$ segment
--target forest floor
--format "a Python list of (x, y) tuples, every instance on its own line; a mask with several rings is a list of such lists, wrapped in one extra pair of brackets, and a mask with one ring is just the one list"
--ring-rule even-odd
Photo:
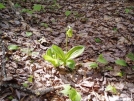
[[(55, 89), (51, 91), (49, 88), (54, 87), (52, 88), (58, 87), (65, 84), (69, 84), (79, 92), (81, 96), (81, 101), (134, 101), (134, 61), (130, 60), (127, 56), (128, 53), (134, 53), (134, 2), (124, 3), (117, 1), (112, 2), (107, 0), (104, 2), (90, 2), (90, 0), (58, 0), (56, 3), (49, 0), (43, 3), (37, 2), (26, 2), (18, 1), (18, 3), (14, 2), (15, 6), (12, 6), (5, 2), (6, 8), (1, 10), (0, 11), (0, 21), (1, 39), (2, 41), (0, 51), (1, 62), (0, 85), (0, 101), (70, 101), (68, 97), (62, 95), (60, 92), (63, 89)], [(76, 68), (71, 72), (65, 69), (58, 69), (42, 58), (42, 54), (53, 44), (55, 44), (65, 50), (65, 35), (67, 26), (71, 26), (73, 29), (73, 37), (69, 39), (68, 43), (68, 47), (71, 48), (77, 45), (82, 45), (86, 47), (82, 55), (75, 59), (76, 63)], [(98, 68), (94, 69), (90, 68), (89, 65), (91, 62), (95, 62), (100, 54), (103, 54), (104, 58), (108, 61), (108, 64), (104, 64), (98, 63)], [(32, 14), (21, 12), (23, 8), (31, 9), (34, 4), (41, 4), (44, 10), (39, 11)], [(121, 66), (116, 64), (115, 61), (119, 59), (123, 59), (126, 63), (126, 66)], [(12, 44), (18, 45), (19, 49), (12, 51), (8, 50), (8, 46)], [(114, 90), (107, 91), (106, 89), (108, 85), (112, 86)], [(64, 13), (68, 11), (72, 11), (67, 15)], [(6, 67), (6, 72), (2, 69)], [(45, 93), (47, 88), (49, 89), (47, 93)]]

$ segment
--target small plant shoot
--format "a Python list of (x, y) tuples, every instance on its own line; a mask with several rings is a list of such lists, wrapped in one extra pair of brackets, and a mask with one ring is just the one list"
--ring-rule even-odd
[(64, 90), (61, 91), (61, 93), (65, 94), (63, 95), (70, 97), (68, 98), (72, 100), (70, 101), (81, 101), (81, 95), (73, 88), (69, 85), (64, 85)]
[(118, 93), (116, 88), (114, 86), (110, 85), (109, 84), (106, 88), (106, 91), (108, 91), (114, 94), (117, 94)]
[(89, 67), (94, 69), (98, 67), (98, 64), (95, 62), (91, 62), (89, 65)]
[(6, 8), (3, 3), (0, 3), (0, 9)]
[(33, 7), (33, 11), (41, 11), (42, 6), (38, 4), (35, 4)]
[(128, 53), (127, 56), (128, 58), (134, 61), (134, 54), (132, 53)]
[(107, 64), (109, 62), (104, 58), (103, 54), (100, 54), (98, 58), (97, 57), (97, 61), (103, 64)]
[(115, 61), (116, 64), (122, 66), (127, 66), (126, 62), (124, 60), (120, 59), (119, 59)]
[(13, 44), (8, 46), (8, 50), (9, 50), (13, 51), (18, 49), (20, 48), (16, 45)]
[(68, 10), (66, 11), (65, 12), (66, 17), (68, 17), (71, 13), (72, 12)]
[(32, 32), (26, 32), (26, 36), (28, 37), (32, 36)]

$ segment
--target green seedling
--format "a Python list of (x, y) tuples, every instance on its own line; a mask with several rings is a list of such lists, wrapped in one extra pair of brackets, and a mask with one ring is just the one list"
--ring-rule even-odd
[(98, 58), (97, 57), (97, 61), (103, 64), (107, 64), (109, 62), (104, 58), (103, 54), (100, 54)]
[(126, 8), (125, 11), (125, 13), (130, 13), (130, 9)]
[(128, 58), (134, 61), (134, 54), (132, 53), (128, 53), (127, 56)]
[(106, 88), (106, 91), (108, 91), (114, 94), (117, 94), (118, 93), (116, 88), (114, 86), (110, 85), (109, 84)]
[(32, 36), (32, 32), (26, 32), (26, 36), (28, 37)]
[(41, 23), (40, 25), (46, 28), (48, 28), (48, 24), (46, 23)]
[(72, 100), (70, 101), (81, 101), (81, 97), (80, 93), (79, 93), (73, 88), (69, 85), (65, 85), (63, 86), (64, 88), (65, 89), (60, 92), (64, 94), (64, 95), (70, 97), (68, 98)]
[(39, 4), (35, 4), (33, 7), (33, 11), (41, 11), (42, 6)]
[(113, 29), (116, 33), (118, 31), (117, 27), (114, 27)]
[(33, 55), (32, 54), (33, 49), (31, 48), (32, 49), (28, 48), (22, 48), (20, 51), (25, 54), (29, 56)]
[(65, 12), (66, 17), (68, 17), (71, 13), (72, 12), (68, 10), (66, 11)]
[(68, 47), (68, 38), (71, 38), (73, 35), (73, 31), (72, 27), (68, 26), (68, 30), (66, 32), (66, 52), (68, 50), (67, 45)]
[(14, 7), (17, 8), (22, 7), (17, 3), (15, 3)]
[(83, 47), (85, 46), (78, 45), (80, 46), (76, 46), (72, 48), (67, 52), (65, 52), (59, 47), (55, 45), (51, 45), (53, 46), (47, 50), (45, 55), (44, 53), (42, 56), (45, 60), (46, 60), (53, 64), (55, 67), (59, 67), (60, 65), (64, 65), (65, 67), (69, 67), (70, 69), (74, 69), (75, 65), (75, 63), (73, 59), (77, 57), (82, 54), (85, 48)]
[(95, 62), (91, 62), (89, 65), (90, 68), (94, 69), (98, 67), (98, 64)]
[(3, 3), (0, 3), (0, 9), (2, 9), (6, 8)]
[(34, 11), (29, 9), (25, 9), (25, 8), (20, 11), (22, 12), (30, 14), (33, 14)]
[(8, 46), (8, 50), (9, 50), (13, 51), (18, 49), (20, 48), (16, 45), (13, 44)]
[(112, 71), (113, 69), (113, 68), (109, 66), (104, 69), (107, 70)]
[(94, 39), (96, 43), (101, 43), (102, 42), (100, 38), (96, 38)]
[(115, 61), (116, 64), (122, 66), (127, 66), (126, 62), (124, 60), (120, 59), (119, 59)]
[(10, 95), (8, 98), (9, 100), (13, 100), (13, 96)]
[(118, 71), (117, 76), (122, 77), (124, 76), (124, 72), (120, 71), (122, 72), (119, 72)]
[(23, 83), (23, 87), (27, 88), (28, 86), (28, 84), (27, 83)]
[(30, 75), (28, 79), (28, 80), (31, 84), (33, 81), (33, 75)]

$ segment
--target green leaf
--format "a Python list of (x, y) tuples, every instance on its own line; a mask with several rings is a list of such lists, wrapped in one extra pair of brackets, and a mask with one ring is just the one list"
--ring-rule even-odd
[(71, 13), (71, 11), (67, 10), (66, 12), (65, 10), (65, 15), (68, 17)]
[(125, 13), (129, 13), (130, 11), (130, 9), (126, 8), (125, 11)]
[(46, 23), (42, 23), (39, 25), (46, 27), (44, 28), (48, 28), (48, 24)]
[(73, 30), (70, 26), (69, 28), (66, 33), (66, 34), (68, 37), (72, 37), (73, 33)]
[(101, 43), (101, 39), (100, 38), (96, 38), (94, 39), (96, 43)]
[(75, 65), (75, 64), (74, 60), (68, 60), (67, 59), (66, 64), (69, 68), (74, 69)]
[(0, 3), (0, 9), (6, 8), (3, 3)]
[(17, 8), (22, 7), (17, 3), (15, 3), (14, 7)]
[(26, 36), (28, 37), (32, 36), (32, 32), (26, 32)]
[(98, 66), (99, 65), (95, 62), (91, 62), (89, 65), (90, 68), (97, 68)]
[(71, 88), (71, 86), (69, 85), (64, 85), (63, 88), (65, 89), (60, 92), (63, 93), (66, 97), (68, 95)]
[(27, 83), (23, 83), (23, 87), (27, 88), (28, 86), (28, 84)]
[(126, 62), (124, 60), (120, 59), (119, 59), (114, 62), (118, 65), (124, 66), (127, 66)]
[(70, 96), (68, 97), (72, 100), (70, 101), (81, 101), (81, 95), (73, 88), (69, 85), (65, 85), (63, 86), (64, 88), (65, 89), (60, 92), (62, 93), (66, 96)]
[(97, 61), (101, 63), (106, 64), (108, 63), (106, 59), (104, 58), (103, 54), (100, 54), (98, 58), (97, 57)]
[(30, 77), (29, 76), (28, 80), (31, 84), (33, 81), (33, 76), (31, 74)]
[(74, 59), (75, 58), (82, 54), (85, 48), (84, 46), (78, 45), (80, 46), (76, 46), (70, 49), (66, 54), (66, 60)]
[(117, 94), (117, 91), (115, 87), (111, 85), (109, 85), (106, 87), (106, 91), (109, 91), (113, 93), (113, 94)]
[(54, 65), (56, 67), (58, 67), (60, 64), (58, 59), (55, 59), (48, 55), (44, 54), (41, 56), (47, 61)]
[(36, 3), (33, 7), (33, 11), (40, 11), (42, 7), (41, 5), (37, 4)]
[(52, 49), (56, 54), (59, 58), (60, 59), (64, 62), (65, 62), (65, 55), (62, 49), (59, 47), (55, 45), (52, 45)]
[(8, 50), (17, 50), (19, 47), (16, 45), (13, 44), (8, 46)]
[(134, 61), (134, 54), (133, 53), (129, 53), (128, 52), (127, 57)]
[(118, 76), (123, 77), (124, 76), (124, 72), (120, 71), (122, 72), (118, 72), (117, 75)]
[(13, 96), (9, 96), (8, 98), (9, 100), (13, 100)]

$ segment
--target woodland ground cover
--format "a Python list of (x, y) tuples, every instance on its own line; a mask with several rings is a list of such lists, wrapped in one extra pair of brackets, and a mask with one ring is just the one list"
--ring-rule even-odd
[[(48, 0), (35, 0), (31, 1), (23, 0), (9, 0), (7, 1), (2, 1), (0, 4), (0, 41), (1, 45), (0, 52), (1, 60), (0, 67), (1, 65), (0, 80), (0, 100), (3, 101), (70, 101), (70, 99), (73, 101), (119, 101), (117, 100), (126, 101), (133, 101), (134, 97), (134, 36), (134, 5), (133, 1), (129, 2), (128, 1), (124, 2), (120, 0), (111, 1), (109, 0), (104, 1), (100, 0)], [(46, 52), (53, 44), (61, 48), (63, 52), (72, 48), (72, 47), (80, 45), (85, 47), (84, 51), (80, 56), (76, 57), (72, 63), (76, 63), (73, 67), (74, 69), (70, 71), (62, 66), (55, 68), (52, 64), (47, 61), (43, 59), (42, 55), (47, 53)], [(68, 38), (68, 43), (66, 40), (66, 34), (68, 26), (72, 27), (73, 33), (72, 38)], [(66, 45), (68, 46), (66, 49)]]

